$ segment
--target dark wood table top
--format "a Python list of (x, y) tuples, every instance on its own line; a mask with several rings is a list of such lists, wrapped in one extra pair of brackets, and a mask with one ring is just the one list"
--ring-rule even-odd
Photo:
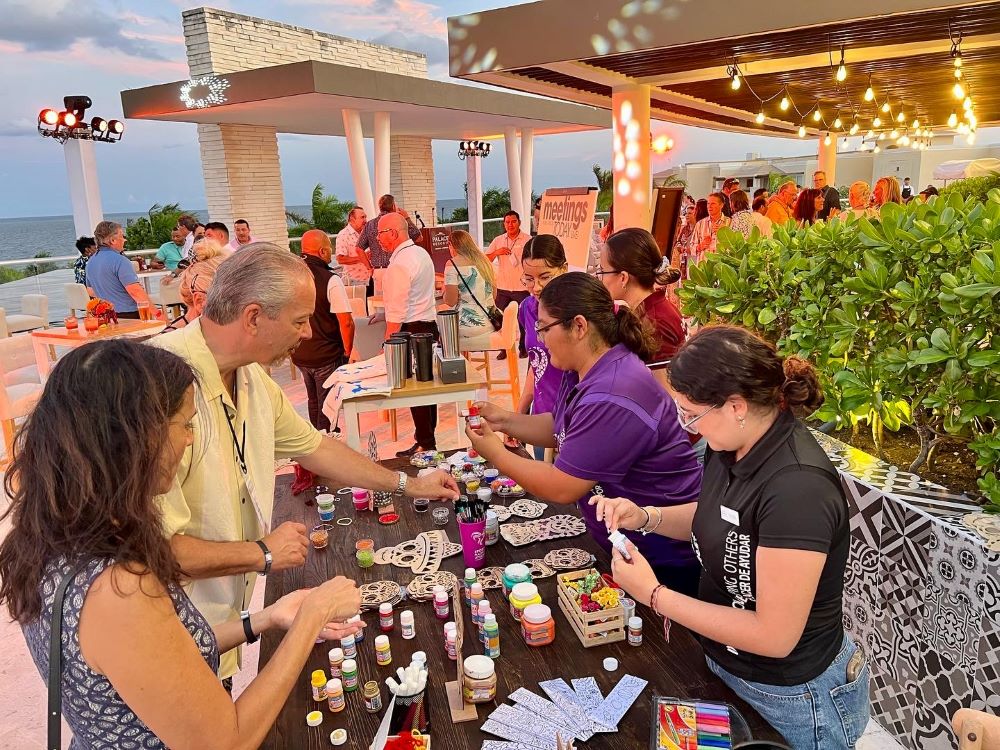
[[(452, 724), (444, 683), (455, 679), (456, 663), (448, 659), (444, 647), (442, 622), (434, 616), (432, 602), (402, 602), (394, 608), (395, 628), (389, 635), (393, 665), (379, 668), (375, 662), (374, 637), (379, 634), (377, 611), (363, 614), (367, 629), (358, 649), (359, 686), (369, 679), (379, 682), (384, 705), (390, 697), (383, 680), (408, 663), (413, 652), (423, 650), (427, 654), (432, 746), (439, 749), (479, 748), (485, 739), (500, 739), (480, 732), (480, 726), (499, 703), (521, 686), (545, 697), (538, 682), (561, 677), (566, 680), (593, 675), (605, 697), (624, 674), (633, 674), (650, 682), (613, 733), (599, 733), (578, 746), (595, 750), (648, 748), (653, 694), (727, 701), (739, 708), (757, 739), (780, 739), (778, 734), (707, 669), (701, 647), (688, 631), (674, 624), (669, 643), (664, 641), (661, 620), (640, 604), (635, 611), (644, 621), (642, 646), (632, 647), (626, 641), (584, 649), (558, 605), (555, 576), (536, 580), (543, 602), (551, 606), (556, 623), (556, 641), (542, 648), (529, 648), (521, 638), (519, 624), (511, 617), (500, 589), (486, 592), (500, 625), (501, 656), (496, 662), (498, 681), (496, 702), (478, 705), (479, 720)], [(387, 578), (405, 586), (416, 574), (388, 564), (359, 569), (355, 557), (355, 540), (373, 538), (376, 549), (404, 542), (422, 532), (442, 527), (452, 543), (460, 541), (453, 512), (446, 527), (434, 526), (431, 512), (415, 513), (409, 498), (396, 499), (395, 506), (402, 518), (396, 525), (378, 525), (375, 513), (355, 513), (349, 495), (338, 495), (337, 517), (354, 517), (351, 526), (335, 526), (327, 550), (310, 550), (305, 566), (268, 575), (264, 603), (269, 605), (286, 593), (318, 584), (340, 573), (360, 584)], [(263, 747), (278, 750), (330, 748), (329, 733), (340, 726), (348, 730), (347, 748), (368, 749), (382, 716), (365, 712), (360, 690), (346, 695), (346, 711), (332, 715), (325, 705), (312, 702), (309, 675), (318, 668), (330, 673), (327, 652), (338, 643), (316, 645)], [(610, 559), (588, 534), (515, 547), (502, 539), (487, 548), (486, 565), (501, 566), (531, 558), (541, 558), (552, 549), (577, 546), (595, 554), (599, 572), (610, 572)], [(312, 489), (293, 497), (290, 476), (277, 478), (272, 525), (291, 520), (303, 523), (309, 528), (319, 523)], [(283, 633), (270, 631), (261, 637), (260, 666), (261, 670), (277, 649)], [(399, 625), (399, 612), (411, 608), (415, 617), (416, 639), (402, 640)], [(464, 607), (465, 629), (464, 657), (480, 652), (469, 612)], [(445, 559), (440, 568), (464, 576), (462, 554)], [(312, 729), (305, 724), (306, 713), (316, 709), (323, 711), (323, 726)], [(382, 463), (392, 469), (416, 473), (407, 461), (394, 459)], [(616, 673), (607, 673), (601, 664), (608, 655), (619, 659), (620, 667)], [(550, 506), (544, 514), (577, 513), (576, 506)]]

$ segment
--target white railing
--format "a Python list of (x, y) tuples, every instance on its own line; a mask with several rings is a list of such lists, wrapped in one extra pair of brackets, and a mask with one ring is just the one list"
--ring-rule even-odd
[[(73, 255), (50, 256), (0, 261), (0, 267), (11, 267), (36, 264), (44, 264), (64, 262), (74, 262), (80, 257), (78, 253)], [(131, 257), (155, 255), (158, 251), (157, 249), (146, 249), (148, 250), (126, 251), (125, 255)]]

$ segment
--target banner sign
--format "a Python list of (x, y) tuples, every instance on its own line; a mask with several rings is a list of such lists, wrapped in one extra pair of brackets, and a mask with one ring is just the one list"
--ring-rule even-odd
[(589, 266), (593, 224), (598, 192), (596, 188), (581, 187), (549, 189), (542, 195), (538, 230), (538, 234), (551, 234), (559, 238), (564, 248), (569, 266), (576, 269), (585, 269)]

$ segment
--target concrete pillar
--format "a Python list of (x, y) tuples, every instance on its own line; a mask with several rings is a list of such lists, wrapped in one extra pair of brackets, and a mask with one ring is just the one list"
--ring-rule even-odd
[(482, 179), (481, 166), (482, 158), (477, 156), (470, 156), (465, 159), (467, 172), (467, 197), (469, 228), (469, 232), (479, 247), (484, 248), (484, 238), (482, 198)]
[[(818, 161), (816, 171), (825, 171), (827, 183), (836, 186), (837, 140), (836, 135), (830, 134), (830, 145), (825, 145), (825, 138), (821, 137), (818, 142)], [(811, 175), (807, 175), (807, 180), (811, 179)], [(812, 184), (810, 181), (806, 184)]]
[(93, 142), (74, 139), (70, 139), (63, 144), (64, 154), (67, 169), (75, 232), (77, 236), (92, 236), (96, 225), (103, 220), (103, 215)]
[(225, 223), (231, 230), (236, 219), (247, 219), (255, 239), (270, 242), (288, 248), (288, 238), (277, 136), (275, 127), (244, 125), (216, 125), (202, 124), (197, 126), (206, 191), (207, 209), (211, 220)]
[(650, 160), (650, 86), (635, 84), (613, 87), (612, 93), (613, 135), (613, 156), (612, 165), (614, 198), (615, 230), (631, 226), (650, 230), (651, 173)]
[(412, 136), (392, 136), (391, 141), (390, 166), (390, 193), (396, 198), (397, 204), (404, 208), (418, 225), (416, 214), (419, 213), (425, 223), (430, 227), (434, 224), (436, 213), (436, 192), (434, 182), (433, 157), (430, 139)]
[(383, 195), (390, 192), (390, 112), (376, 112), (374, 116), (374, 149), (375, 171), (375, 196), (376, 200)]
[(524, 204), (521, 187), (521, 175), (520, 152), (516, 127), (505, 127), (504, 132), (505, 150), (510, 196), (510, 205), (513, 210), (519, 211)]
[(363, 208), (370, 217), (376, 216), (375, 203), (372, 194), (372, 189), (359, 111), (345, 108), (342, 112), (347, 143), (356, 203)]
[(523, 204), (523, 210), (519, 210), (523, 226), (530, 228), (530, 220), (532, 209), (533, 152), (533, 129), (521, 129), (520, 160), (520, 175)]

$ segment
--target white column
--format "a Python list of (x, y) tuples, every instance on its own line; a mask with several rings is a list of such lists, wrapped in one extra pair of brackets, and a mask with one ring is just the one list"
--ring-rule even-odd
[(818, 156), (817, 171), (821, 171), (825, 172), (827, 183), (835, 186), (837, 154), (837, 137), (831, 133), (830, 137), (830, 145), (825, 145), (825, 137), (821, 137), (818, 142)]
[(375, 203), (373, 199), (369, 169), (364, 144), (360, 115), (357, 110), (343, 109), (343, 117), (356, 202), (363, 208), (369, 216), (376, 216)]
[(523, 212), (519, 210), (523, 227), (530, 227), (530, 220), (532, 209), (533, 148), (533, 129), (521, 129), (520, 158), (520, 174)]
[(651, 173), (650, 162), (650, 86), (635, 84), (612, 88), (613, 139), (613, 157), (612, 164), (614, 197), (615, 229), (630, 227), (650, 228)]
[(96, 225), (103, 220), (103, 216), (93, 141), (69, 139), (63, 145), (68, 177), (76, 236), (92, 236)]
[(516, 127), (505, 127), (504, 134), (506, 161), (510, 194), (510, 205), (513, 210), (519, 210), (523, 205), (521, 185), (521, 177), (520, 152)]
[(469, 232), (479, 247), (484, 247), (482, 196), (482, 188), (481, 157), (475, 156), (465, 158), (467, 171), (467, 196), (469, 227)]
[(390, 193), (390, 112), (376, 112), (374, 116), (374, 150), (375, 172), (375, 199), (379, 198), (383, 195)]

